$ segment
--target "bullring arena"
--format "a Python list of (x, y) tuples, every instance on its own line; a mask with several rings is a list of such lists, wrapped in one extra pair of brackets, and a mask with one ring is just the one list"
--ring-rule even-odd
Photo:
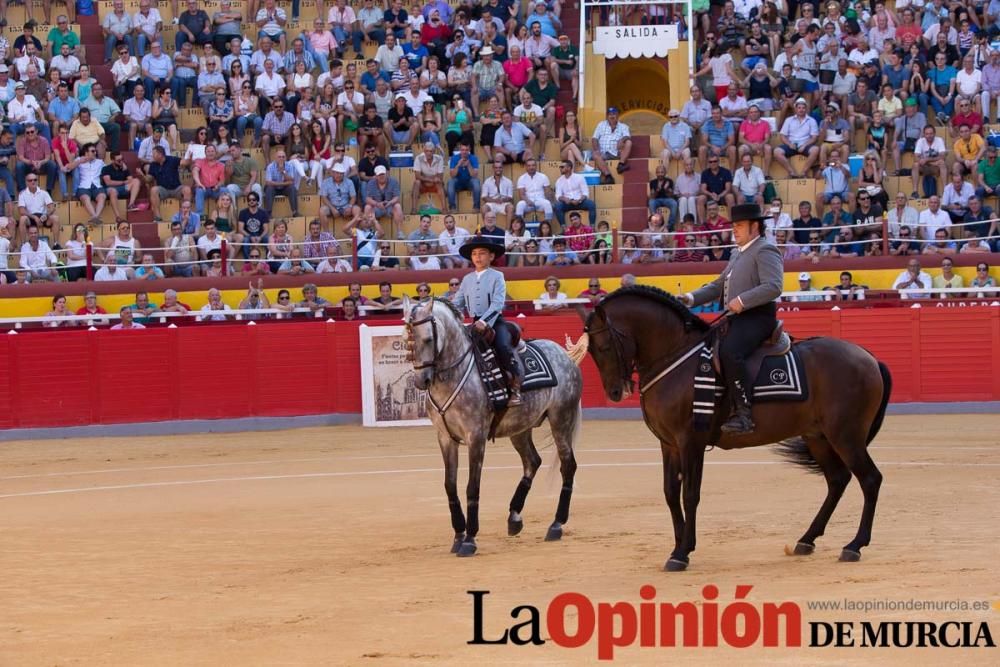
[[(861, 496), (853, 483), (814, 555), (802, 559), (782, 554), (810, 519), (824, 493), (821, 480), (786, 464), (766, 448), (708, 454), (700, 517), (701, 539), (689, 572), (669, 575), (660, 570), (670, 548), (669, 518), (662, 499), (660, 452), (640, 421), (585, 421), (577, 451), (580, 464), (573, 512), (561, 544), (542, 542), (559, 486), (552, 470), (541, 471), (525, 511), (526, 530), (516, 538), (507, 537), (503, 518), (521, 467), (512, 449), (502, 440), (489, 447), (484, 478), (480, 553), (469, 560), (452, 556), (439, 457), (432, 429), (365, 429), (343, 426), (250, 433), (7, 442), (0, 488), (4, 617), (0, 625), (0, 665), (139, 664), (512, 664), (578, 664), (596, 662), (595, 641), (573, 650), (553, 646), (472, 646), (472, 589), (492, 591), (485, 604), (485, 636), (495, 638), (511, 623), (508, 614), (518, 604), (543, 608), (557, 593), (580, 592), (595, 601), (639, 600), (639, 587), (653, 585), (661, 601), (700, 601), (703, 585), (716, 584), (727, 602), (738, 584), (753, 585), (750, 601), (798, 601), (805, 620), (958, 620), (997, 623), (996, 555), (1000, 419), (995, 415), (891, 415), (871, 451), (885, 478), (872, 544), (859, 564), (837, 563), (838, 548), (854, 534)], [(620, 664), (697, 664), (733, 659), (743, 664), (995, 664), (994, 649), (753, 648), (626, 648), (615, 652)], [(806, 601), (827, 600), (987, 600), (994, 608), (984, 612), (824, 612), (805, 610)]]

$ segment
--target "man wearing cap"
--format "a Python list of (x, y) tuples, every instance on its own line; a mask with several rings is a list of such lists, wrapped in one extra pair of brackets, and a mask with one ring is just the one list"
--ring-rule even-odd
[(691, 142), (693, 135), (691, 128), (680, 117), (680, 112), (676, 109), (671, 109), (668, 114), (668, 122), (663, 125), (660, 137), (663, 148), (660, 154), (660, 163), (669, 168), (670, 160), (676, 160), (682, 162), (691, 156)]
[(361, 207), (357, 205), (357, 194), (353, 182), (346, 177), (347, 168), (343, 163), (333, 164), (330, 176), (322, 180), (319, 190), (320, 200), (319, 216), (325, 229), (333, 229), (333, 219), (338, 216), (345, 218), (350, 221), (356, 220), (361, 214)]
[(481, 334), (490, 326), (495, 332), (494, 346), (500, 365), (510, 374), (510, 396), (509, 406), (521, 405), (520, 387), (522, 374), (512, 346), (511, 334), (502, 316), (506, 298), (506, 286), (503, 274), (498, 270), (491, 267), (492, 262), (504, 254), (505, 248), (503, 244), (482, 236), (475, 236), (458, 250), (464, 258), (471, 261), (475, 270), (465, 275), (452, 302), (461, 312), (467, 312), (474, 320), (473, 328)]
[(728, 330), (720, 343), (720, 360), (734, 412), (721, 428), (723, 432), (739, 435), (754, 432), (749, 396), (752, 379), (746, 376), (745, 359), (771, 335), (776, 325), (776, 301), (781, 294), (783, 278), (783, 263), (779, 250), (762, 236), (764, 218), (760, 206), (753, 204), (739, 204), (730, 209), (734, 242), (737, 247), (733, 251), (728, 265), (717, 279), (692, 293), (684, 294), (681, 298), (689, 307), (720, 300), (730, 313)]
[(842, 156), (849, 154), (852, 141), (852, 130), (849, 123), (840, 116), (840, 106), (835, 102), (830, 102), (827, 106), (823, 120), (819, 127), (819, 132), (821, 140), (820, 157), (820, 164), (827, 164), (829, 155), (834, 151), (839, 151)]
[(47, 139), (51, 139), (51, 135), (49, 125), (43, 121), (44, 113), (35, 97), (26, 93), (26, 84), (22, 81), (18, 81), (14, 86), (15, 97), (8, 102), (6, 109), (7, 119), (10, 123), (11, 128), (15, 135), (21, 134), (26, 127), (35, 127), (40, 134)]
[(365, 186), (365, 214), (370, 215), (377, 219), (390, 215), (395, 228), (399, 229), (404, 220), (403, 210), (401, 204), (401, 192), (399, 183), (388, 175), (387, 167), (379, 165), (374, 168), (374, 177)]
[(570, 39), (567, 35), (563, 34), (558, 37), (558, 46), (552, 48), (551, 55), (551, 60), (557, 67), (558, 77), (555, 81), (571, 79), (573, 101), (577, 101), (578, 97), (579, 76), (578, 67), (579, 50), (571, 44)]
[(823, 301), (824, 296), (811, 286), (811, 274), (808, 272), (801, 272), (798, 277), (799, 286), (798, 289), (799, 292), (810, 292), (815, 294), (801, 295), (793, 296), (790, 300), (794, 302), (814, 302)]
[(611, 107), (607, 109), (606, 120), (600, 122), (595, 129), (591, 142), (596, 168), (602, 173), (602, 182), (606, 184), (613, 184), (614, 180), (606, 161), (615, 159), (619, 160), (617, 167), (617, 173), (621, 174), (630, 169), (628, 161), (632, 148), (631, 136), (629, 126), (618, 121), (619, 113), (617, 107)]
[[(819, 129), (814, 119), (808, 115), (808, 105), (805, 99), (801, 97), (796, 100), (794, 105), (795, 113), (784, 121), (780, 132), (783, 144), (774, 150), (774, 157), (788, 172), (791, 178), (803, 178), (816, 162), (819, 156), (819, 148), (815, 145), (819, 134)], [(801, 155), (807, 158), (801, 172), (796, 172), (788, 159), (797, 155)]]
[(472, 102), (474, 115), (478, 116), (480, 103), (497, 94), (503, 100), (503, 84), (506, 75), (502, 65), (493, 58), (493, 48), (486, 46), (479, 51), (479, 59), (472, 68)]
[(894, 120), (894, 135), (893, 156), (897, 171), (901, 169), (903, 153), (913, 153), (927, 123), (925, 114), (918, 110), (918, 101), (913, 97), (908, 97), (904, 103), (903, 114)]

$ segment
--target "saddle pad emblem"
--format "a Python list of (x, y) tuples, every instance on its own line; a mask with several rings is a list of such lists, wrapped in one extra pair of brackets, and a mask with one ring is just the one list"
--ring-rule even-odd
[(524, 374), (521, 387), (522, 391), (526, 391), (557, 386), (558, 380), (548, 359), (534, 341), (528, 341), (525, 345), (523, 350), (519, 354)]
[(754, 383), (753, 390), (753, 400), (760, 402), (773, 401), (800, 401), (808, 399), (808, 390), (805, 372), (798, 350), (793, 346), (790, 352), (783, 355), (766, 357), (763, 361)]

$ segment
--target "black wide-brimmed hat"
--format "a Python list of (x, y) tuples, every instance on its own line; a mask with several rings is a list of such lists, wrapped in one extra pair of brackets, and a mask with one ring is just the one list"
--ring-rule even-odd
[(760, 206), (754, 202), (749, 204), (740, 204), (732, 206), (728, 211), (731, 224), (739, 222), (762, 221), (767, 219), (771, 216), (764, 215)]
[(484, 248), (495, 254), (495, 258), (501, 257), (505, 252), (505, 247), (502, 243), (498, 243), (493, 237), (478, 235), (471, 238), (463, 245), (459, 248), (459, 252), (462, 257), (471, 261), (471, 254), (473, 249), (480, 248)]

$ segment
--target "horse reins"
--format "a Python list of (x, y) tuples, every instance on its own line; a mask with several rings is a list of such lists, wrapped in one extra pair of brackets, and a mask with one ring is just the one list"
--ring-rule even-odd
[(639, 391), (640, 395), (646, 392), (654, 385), (672, 372), (690, 358), (705, 347), (705, 340), (718, 328), (725, 325), (727, 316), (731, 314), (727, 311), (714, 318), (709, 324), (709, 328), (692, 348), (688, 350), (648, 381), (643, 382), (640, 371), (635, 363), (630, 368), (625, 364), (622, 339), (626, 338), (625, 334), (619, 331), (612, 325), (608, 316), (604, 316), (606, 326), (592, 331), (587, 330), (589, 335), (609, 331), (619, 365), (623, 372), (623, 381), (630, 392), (634, 384), (632, 380), (631, 373), (633, 366), (640, 375)]
[[(438, 413), (441, 417), (446, 429), (454, 441), (459, 442), (460, 440), (454, 436), (444, 417), (446, 411), (452, 406), (471, 374), (475, 360), (471, 355), (473, 348), (471, 343), (467, 349), (455, 362), (443, 368), (437, 368), (438, 351), (437, 346), (437, 323), (432, 311), (430, 315), (420, 320), (408, 322), (406, 326), (409, 339), (408, 343), (412, 354), (413, 344), (413, 332), (416, 327), (430, 322), (432, 331), (432, 345), (434, 354), (430, 362), (412, 366), (414, 370), (422, 370), (426, 368), (433, 368), (435, 376), (442, 376), (461, 364), (466, 357), (470, 357), (468, 365), (461, 379), (447, 400), (440, 407), (435, 401), (429, 389), (425, 393), (427, 399), (430, 404)], [(414, 306), (414, 313), (418, 306)]]

